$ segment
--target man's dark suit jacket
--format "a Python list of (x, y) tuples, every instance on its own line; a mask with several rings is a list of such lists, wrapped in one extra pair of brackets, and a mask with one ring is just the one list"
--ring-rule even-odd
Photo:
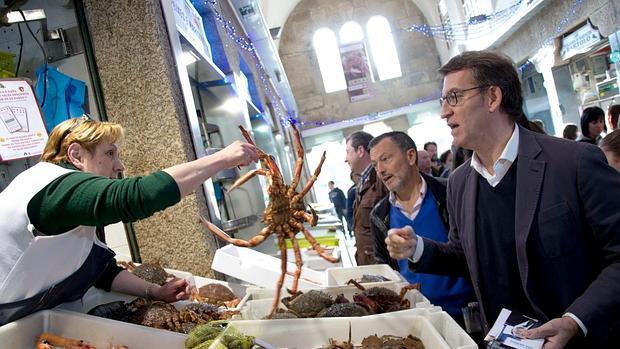
[[(515, 232), (518, 266), (521, 284), (514, 286), (523, 288), (537, 316), (546, 321), (569, 312), (577, 316), (585, 325), (588, 331), (586, 342), (609, 344), (609, 336), (616, 337), (620, 326), (620, 175), (608, 165), (602, 152), (595, 146), (539, 134), (520, 128), (517, 162)], [(470, 159), (450, 176), (447, 195), (450, 224), (449, 242), (444, 245), (424, 238), (424, 252), (420, 260), (410, 266), (421, 271), (440, 273), (470, 275), (478, 299), (484, 311), (484, 300), (480, 298), (479, 279), (479, 263), (492, 263), (492, 261), (478, 261), (475, 224), (478, 174), (470, 165)], [(482, 318), (486, 327), (495, 320)]]

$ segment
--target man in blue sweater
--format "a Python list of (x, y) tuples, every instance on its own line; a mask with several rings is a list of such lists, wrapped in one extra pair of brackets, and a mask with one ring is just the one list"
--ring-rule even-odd
[(420, 283), (422, 292), (433, 304), (440, 306), (463, 325), (461, 309), (474, 299), (474, 292), (469, 282), (466, 278), (414, 272), (409, 268), (407, 258), (397, 260), (390, 258), (385, 239), (393, 228), (409, 227), (424, 237), (440, 242), (446, 242), (448, 238), (448, 219), (446, 207), (446, 190), (445, 185), (432, 177), (420, 172), (417, 166), (417, 149), (415, 143), (405, 132), (388, 132), (373, 139), (369, 144), (371, 163), (389, 191), (389, 196), (381, 200), (371, 212), (371, 225), (375, 243), (375, 258), (378, 263), (386, 263), (399, 272), (411, 283)]

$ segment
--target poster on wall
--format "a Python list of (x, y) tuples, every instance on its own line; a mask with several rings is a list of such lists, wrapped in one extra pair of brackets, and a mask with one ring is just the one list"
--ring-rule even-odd
[(172, 5), (177, 29), (184, 38), (202, 55), (209, 58), (210, 61), (212, 58), (211, 48), (206, 36), (202, 18), (196, 9), (195, 9), (190, 0), (173, 0)]
[(0, 79), (0, 161), (7, 161), (41, 155), (48, 138), (41, 112), (37, 103), (32, 87), (27, 80), (21, 79)]
[(372, 73), (369, 67), (368, 57), (363, 43), (354, 43), (352, 44), (344, 45), (340, 47), (341, 60), (347, 86), (348, 95), (351, 102), (367, 99), (373, 96), (372, 85)]

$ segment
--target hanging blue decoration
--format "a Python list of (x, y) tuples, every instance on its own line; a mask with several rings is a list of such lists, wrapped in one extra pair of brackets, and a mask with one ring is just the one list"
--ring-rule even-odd
[(217, 8), (217, 0), (205, 0), (203, 4), (210, 6), (216, 20), (225, 31), (230, 39), (240, 48), (250, 53), (251, 56), (255, 62), (255, 67), (264, 92), (273, 107), (275, 113), (283, 127), (287, 126), (291, 123), (291, 119), (297, 122), (292, 114), (288, 110), (284, 110), (282, 100), (271, 81), (261, 62), (254, 45), (252, 41), (244, 36), (237, 34), (237, 30), (231, 20), (225, 19)]

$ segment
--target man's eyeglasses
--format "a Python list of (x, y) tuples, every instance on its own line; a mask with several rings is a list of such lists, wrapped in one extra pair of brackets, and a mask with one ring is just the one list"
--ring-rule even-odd
[(456, 106), (458, 103), (458, 99), (460, 95), (462, 97), (463, 92), (464, 92), (476, 89), (485, 88), (489, 86), (487, 85), (479, 85), (481, 86), (476, 86), (471, 88), (460, 90), (454, 90), (450, 92), (449, 92), (444, 96), (439, 98), (439, 102), (440, 106), (442, 106), (444, 101), (448, 103), (448, 105), (452, 106)]

